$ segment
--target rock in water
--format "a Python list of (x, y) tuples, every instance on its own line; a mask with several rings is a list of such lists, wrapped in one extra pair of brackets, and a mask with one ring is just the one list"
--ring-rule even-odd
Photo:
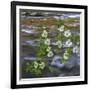
[(57, 55), (53, 57), (55, 58), (52, 59), (51, 65), (53, 66), (57, 66), (55, 67), (61, 68), (66, 67), (64, 68), (71, 69), (72, 68), (80, 65), (80, 58), (72, 55), (68, 61), (64, 64), (61, 63), (61, 57)]
[(53, 57), (55, 58), (52, 59), (51, 65), (54, 66), (58, 67), (59, 68), (63, 68), (64, 66), (64, 64), (61, 64), (61, 60), (60, 62), (61, 58), (61, 57), (57, 55)]
[(76, 56), (73, 56), (73, 54), (67, 62), (66, 61), (65, 67), (69, 69), (71, 69), (72, 68), (80, 65), (80, 58)]

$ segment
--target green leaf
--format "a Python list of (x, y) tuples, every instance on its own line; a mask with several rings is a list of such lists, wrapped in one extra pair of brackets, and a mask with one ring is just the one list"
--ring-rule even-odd
[(71, 39), (72, 39), (73, 42), (80, 42), (80, 35), (72, 35)]
[(38, 25), (37, 30), (39, 31), (43, 31), (43, 26), (42, 25)]
[(64, 21), (62, 20), (60, 20), (56, 22), (56, 24), (59, 28), (61, 25), (64, 25)]
[(49, 71), (52, 72), (54, 71), (53, 68), (54, 67), (48, 66)]
[(64, 59), (62, 59), (61, 62), (63, 64), (65, 64), (67, 61)]
[(66, 48), (66, 52), (70, 55), (71, 51), (71, 48)]

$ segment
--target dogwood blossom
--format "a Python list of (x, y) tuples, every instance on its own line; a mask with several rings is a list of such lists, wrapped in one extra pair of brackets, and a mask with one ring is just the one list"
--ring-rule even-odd
[(46, 50), (47, 52), (51, 51), (51, 47), (49, 45), (48, 48)]
[(44, 42), (46, 45), (50, 45), (50, 39), (47, 38), (47, 40), (46, 38)]
[(75, 46), (73, 49), (73, 53), (78, 53), (78, 48), (79, 50), (78, 46)]
[(47, 55), (49, 57), (51, 57), (55, 54), (51, 51), (49, 51)]
[(41, 69), (44, 69), (45, 65), (44, 61), (43, 63), (42, 61), (39, 65)]
[(69, 58), (68, 53), (65, 52), (63, 56), (64, 59), (67, 60)]
[(70, 39), (69, 38), (66, 42), (66, 46), (69, 47), (73, 46), (72, 45), (72, 43)]
[(59, 39), (56, 43), (57, 46), (58, 44), (58, 48), (61, 48), (62, 47), (62, 43)]
[(42, 37), (46, 38), (48, 35), (48, 33), (45, 29), (42, 34)]
[(35, 60), (34, 62), (34, 68), (36, 69), (38, 66), (38, 64)]
[(71, 34), (70, 30), (68, 30), (64, 32), (64, 36), (66, 37), (70, 37), (71, 35)]
[(57, 29), (59, 30), (57, 31), (63, 32), (64, 30), (64, 25), (63, 25)]

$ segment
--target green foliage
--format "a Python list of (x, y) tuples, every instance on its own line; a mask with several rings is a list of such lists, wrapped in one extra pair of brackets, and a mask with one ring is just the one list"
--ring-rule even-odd
[(62, 20), (60, 20), (56, 22), (56, 24), (58, 27), (62, 25), (64, 25), (64, 21)]
[(75, 36), (75, 40), (76, 42), (80, 42), (80, 35), (76, 35), (78, 36)]
[(62, 33), (58, 33), (56, 37), (56, 40), (58, 40), (62, 41), (63, 38)]
[[(64, 55), (62, 59), (61, 62), (63, 64), (65, 64), (69, 58), (71, 53), (71, 49), (70, 48), (66, 48), (65, 53), (64, 52), (65, 56)], [(66, 57), (67, 57), (67, 59), (63, 58)]]
[(30, 63), (26, 63), (26, 70), (25, 68), (26, 72), (29, 72), (33, 74), (34, 75), (38, 75), (42, 74), (43, 69), (44, 71), (45, 66), (45, 62), (41, 61), (33, 61)]
[(69, 38), (75, 43), (79, 43), (78, 46), (80, 46), (80, 35), (73, 35)]
[(71, 50), (70, 48), (66, 48), (66, 51), (64, 52), (67, 52), (70, 56)]
[(66, 60), (63, 58), (62, 57), (61, 63), (64, 64), (68, 61)]
[(45, 56), (47, 47), (49, 46), (47, 45), (44, 44), (40, 45), (40, 47), (38, 53), (38, 57), (42, 57), (41, 58)]
[(48, 66), (49, 71), (52, 73), (54, 70), (54, 68), (50, 66)]
[(42, 25), (38, 25), (37, 28), (38, 31), (43, 31), (43, 26)]
[(80, 36), (78, 35), (73, 35), (71, 39), (74, 41), (72, 42), (80, 42)]

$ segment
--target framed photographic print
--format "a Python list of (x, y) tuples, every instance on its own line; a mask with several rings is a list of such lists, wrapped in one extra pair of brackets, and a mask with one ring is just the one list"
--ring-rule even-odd
[(87, 84), (87, 6), (77, 5), (56, 4), (48, 3), (44, 3), (24, 2), (20, 2), (14, 1), (12, 2), (11, 3), (11, 48), (12, 46), (11, 55), (11, 88), (23, 88), (40, 87), (53, 86), (74, 85), (83, 84)]

